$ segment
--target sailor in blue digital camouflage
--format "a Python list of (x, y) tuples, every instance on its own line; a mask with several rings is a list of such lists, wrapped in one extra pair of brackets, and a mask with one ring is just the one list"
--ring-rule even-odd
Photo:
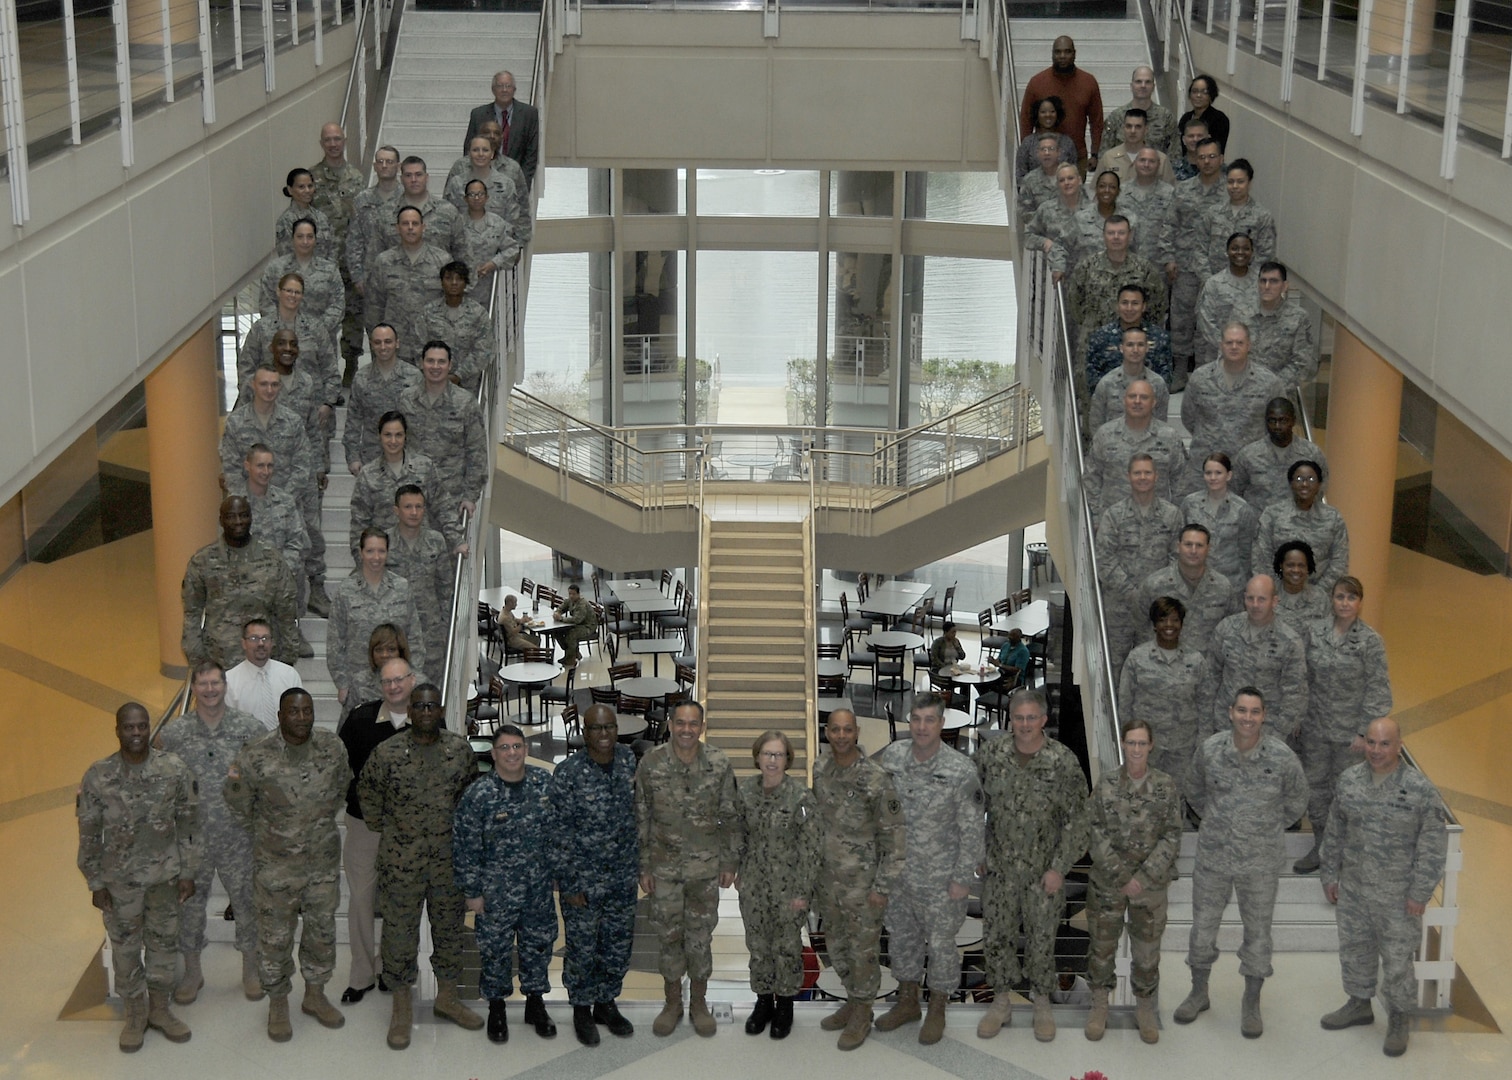
[(295, 581), (281, 554), (251, 537), (251, 509), (246, 497), (234, 495), (223, 500), (220, 509), (221, 536), (190, 557), (180, 590), (184, 615), (181, 645), (191, 664), (212, 658), (223, 665), (241, 654), (241, 629), (249, 619), (265, 619), (274, 627), (274, 657), (292, 665), (299, 657)]
[(1338, 781), (1321, 856), (1321, 877), (1327, 899), (1336, 905), (1343, 984), (1348, 1000), (1341, 1008), (1322, 1017), (1322, 1026), (1329, 1030), (1374, 1023), (1370, 1000), (1378, 990), (1388, 1013), (1388, 1031), (1382, 1050), (1389, 1056), (1400, 1056), (1408, 1048), (1410, 1013), (1419, 1005), (1419, 988), (1412, 961), (1422, 935), (1421, 918), (1445, 870), (1448, 843), (1442, 797), (1422, 773), (1401, 759), (1401, 735), (1396, 721), (1382, 717), (1371, 722), (1365, 734), (1365, 761), (1346, 770)]
[(469, 1030), (480, 1030), (484, 1021), (457, 998), (457, 984), (462, 975), (464, 894), (453, 873), (453, 823), (460, 796), (477, 775), (473, 752), (465, 737), (447, 730), (441, 692), (434, 683), (421, 683), (410, 692), (408, 729), (380, 743), (369, 757), (358, 779), (357, 795), (367, 829), (380, 835), (377, 856), (377, 911), (384, 923), (381, 948), (383, 974), (394, 999), (387, 1041), (394, 1050), (409, 1046), (412, 1022), (412, 988), (418, 978), (418, 954), (422, 906), (429, 921), (433, 945), (430, 961), (437, 984), (434, 1014)]
[[(979, 749), (975, 760), (986, 802), (986, 871), (982, 899), (985, 961), (995, 1000), (978, 1025), (978, 1037), (993, 1037), (1011, 1018), (1010, 989), (1024, 976), (1034, 992), (1034, 1034), (1039, 1041), (1050, 1041), (1056, 1035), (1049, 994), (1056, 986), (1054, 946), (1057, 927), (1065, 913), (1064, 879), (1087, 849), (1087, 781), (1076, 755), (1043, 731), (1048, 720), (1047, 699), (1038, 691), (1026, 689), (1013, 693), (1009, 707), (1012, 737), (992, 740)], [(1022, 964), (1017, 956), (1021, 930), (1024, 943)]]
[(92, 903), (101, 911), (110, 942), (116, 992), (126, 1004), (126, 1020), (118, 1042), (122, 1052), (140, 1050), (148, 1026), (161, 1031), (171, 1042), (187, 1042), (189, 1029), (171, 1011), (181, 904), (193, 896), (201, 853), (198, 787), (192, 770), (176, 755), (150, 747), (151, 720), (144, 706), (131, 701), (117, 709), (115, 729), (120, 751), (90, 766), (75, 798), (79, 835), (77, 863), (92, 893)]
[(313, 698), (301, 687), (286, 690), (279, 699), (278, 729), (245, 746), (235, 759), (223, 788), (225, 803), (233, 818), (251, 832), (253, 844), (253, 901), (257, 923), (260, 983), (269, 997), (268, 1036), (279, 1043), (293, 1038), (287, 999), (292, 987), (294, 932), (300, 921), (300, 971), (306, 986), (300, 1010), (328, 1028), (341, 1028), (345, 1019), (323, 993), (335, 964), (335, 912), (340, 900), (340, 838), (334, 816), (343, 805), (352, 776), (344, 746), (334, 733), (315, 728)]
[(201, 794), (199, 824), (203, 854), (195, 880), (195, 893), (180, 908), (179, 950), (184, 957), (184, 972), (174, 992), (175, 1002), (191, 1004), (204, 984), (200, 954), (206, 943), (207, 906), (214, 878), (217, 873), (238, 916), (235, 921), (236, 950), (242, 954), (242, 989), (249, 1000), (260, 1000), (263, 994), (257, 971), (257, 941), (252, 892), (252, 847), (250, 833), (228, 812), (222, 790), (227, 769), (244, 745), (267, 734), (267, 729), (254, 716), (227, 706), (225, 670), (216, 661), (203, 661), (190, 673), (195, 709), (164, 724), (153, 745), (180, 757), (192, 771)]
[(1126, 658), (1119, 679), (1117, 697), (1119, 717), (1149, 723), (1154, 744), (1149, 757), (1151, 765), (1172, 777), (1180, 792), (1197, 744), (1207, 734), (1206, 717), (1207, 695), (1201, 681), (1205, 662), (1197, 644), (1189, 644), (1184, 632), (1185, 607), (1179, 599), (1162, 595), (1151, 602), (1149, 612), (1154, 638), (1134, 648)]
[(634, 932), (639, 865), (634, 799), (635, 756), (630, 747), (619, 744), (616, 712), (605, 704), (592, 704), (581, 717), (585, 747), (561, 763), (553, 773), (550, 791), (556, 829), (556, 874), (565, 934), (563, 978), (574, 1014), (574, 1031), (585, 1045), (598, 1044), (597, 1025), (603, 1024), (617, 1037), (629, 1037), (634, 1029), (615, 1004), (629, 966)]
[(1086, 352), (1087, 386), (1094, 391), (1101, 379), (1124, 364), (1123, 331), (1138, 327), (1145, 331), (1148, 344), (1144, 359), (1147, 365), (1164, 380), (1169, 388), (1172, 380), (1172, 360), (1170, 338), (1166, 331), (1148, 316), (1148, 298), (1144, 286), (1131, 281), (1119, 286), (1115, 302), (1117, 313), (1116, 317), (1091, 330), (1087, 337)]
[(837, 1044), (840, 1049), (853, 1049), (863, 1044), (872, 1026), (874, 1001), (880, 985), (879, 950), (884, 911), (903, 869), (906, 842), (902, 808), (890, 775), (875, 762), (863, 756), (858, 743), (858, 726), (853, 711), (841, 708), (829, 714), (826, 730), (831, 752), (816, 763), (813, 778), (822, 836), (819, 899), (826, 954), (847, 993), (845, 1006), (820, 1022), (825, 1030), (843, 1030)]
[(947, 1000), (960, 984), (961, 958), (954, 940), (965, 918), (966, 903), (984, 859), (984, 795), (971, 759), (942, 743), (944, 699), (932, 693), (915, 696), (909, 715), (910, 738), (894, 741), (873, 758), (892, 778), (902, 806), (906, 830), (906, 855), (902, 874), (888, 900), (886, 915), (892, 973), (900, 981), (895, 1005), (875, 1023), (879, 1030), (890, 1031), (921, 1017), (920, 990), (928, 958), (929, 1015), (920, 1029), (919, 1042), (929, 1045), (943, 1038)]
[(792, 744), (785, 734), (774, 729), (764, 732), (753, 741), (752, 758), (758, 772), (737, 784), (744, 842), (736, 881), (749, 959), (750, 985), (758, 1000), (745, 1026), (746, 1034), (759, 1035), (770, 1022), (772, 1039), (783, 1039), (792, 1031), (793, 1001), (803, 983), (803, 932), (816, 894), (820, 843), (820, 826), (813, 795), (807, 787), (786, 774), (793, 764)]
[(635, 797), (639, 847), (641, 890), (648, 895), (650, 920), (659, 940), (658, 968), (664, 980), (665, 1006), (653, 1022), (653, 1034), (669, 1036), (682, 1018), (682, 976), (690, 979), (689, 1017), (698, 1035), (710, 1037), (718, 1030), (706, 1003), (706, 987), (713, 967), (711, 940), (718, 917), (718, 890), (734, 884), (742, 842), (742, 828), (733, 769), (724, 752), (701, 741), (706, 726), (702, 705), (686, 701), (672, 710), (670, 741), (647, 752), (637, 772)]
[(505, 999), (513, 994), (512, 955), (518, 955), (520, 988), (526, 999), (524, 1018), (543, 1037), (554, 1037), (556, 1029), (544, 1006), (543, 995), (550, 990), (548, 967), (558, 928), (552, 890), (558, 835), (552, 806), (550, 774), (538, 766), (526, 766), (526, 744), (520, 728), (503, 723), (493, 736), (493, 768), (465, 791), (454, 817), (453, 852), (456, 881), (472, 914), (481, 958), (480, 995), (489, 1001), (488, 1039), (501, 1043), (508, 1039)]

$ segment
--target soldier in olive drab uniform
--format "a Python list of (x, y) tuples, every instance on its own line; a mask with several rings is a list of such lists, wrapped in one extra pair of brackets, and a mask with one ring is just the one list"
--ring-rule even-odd
[(751, 755), (759, 773), (737, 785), (744, 843), (736, 882), (749, 955), (750, 985), (758, 1000), (745, 1025), (746, 1034), (759, 1035), (770, 1021), (770, 1038), (783, 1039), (792, 1031), (793, 1000), (803, 984), (802, 927), (806, 922), (817, 884), (820, 832), (814, 797), (807, 787), (786, 774), (793, 761), (792, 743), (784, 733), (772, 729), (755, 738)]
[(520, 988), (526, 997), (525, 1020), (544, 1038), (555, 1037), (556, 1027), (545, 1008), (543, 996), (550, 988), (548, 967), (557, 932), (551, 885), (557, 838), (550, 795), (551, 777), (543, 768), (526, 765), (526, 744), (520, 728), (504, 723), (494, 735), (492, 755), (494, 768), (466, 790), (454, 813), (453, 856), (456, 878), (468, 909), (473, 912), (482, 965), (480, 992), (489, 1002), (487, 1038), (499, 1044), (509, 1039), (505, 999), (513, 993), (512, 952), (518, 954)]
[(120, 751), (92, 765), (86, 773), (76, 799), (79, 839), (77, 863), (87, 882), (110, 939), (116, 992), (126, 1001), (126, 1020), (118, 1042), (122, 1052), (139, 1050), (148, 1026), (158, 1029), (173, 1042), (186, 1042), (191, 1032), (171, 1011), (169, 1003), (174, 984), (180, 905), (193, 895), (201, 850), (198, 816), (198, 788), (192, 771), (178, 756), (150, 748), (151, 720), (144, 706), (131, 701), (117, 709), (115, 729)]
[[(991, 741), (980, 748), (975, 759), (987, 805), (987, 859), (983, 896), (984, 948), (988, 980), (994, 989), (994, 1001), (979, 1023), (977, 1036), (990, 1039), (1011, 1019), (1010, 988), (1025, 974), (1034, 992), (1034, 1036), (1048, 1042), (1056, 1035), (1049, 994), (1057, 984), (1053, 955), (1056, 928), (1065, 911), (1064, 877), (1087, 848), (1087, 782), (1078, 760), (1063, 744), (1043, 734), (1049, 713), (1045, 696), (1036, 690), (1019, 690), (1011, 697), (1009, 711), (1013, 737)], [(1025, 942), (1022, 966), (1018, 959), (1017, 944), (1022, 926)]]
[(422, 350), (421, 365), (422, 383), (401, 392), (398, 407), (408, 421), (408, 446), (430, 458), (436, 464), (441, 491), (426, 494), (441, 521), (465, 511), (474, 512), (486, 480), (488, 461), (483, 415), (472, 395), (450, 382), (451, 348), (443, 341), (427, 341)]
[(1102, 776), (1090, 802), (1090, 846), (1092, 865), (1087, 913), (1089, 930), (1088, 977), (1094, 998), (1084, 1033), (1089, 1040), (1101, 1039), (1106, 1026), (1110, 992), (1115, 984), (1114, 960), (1127, 912), (1131, 957), (1131, 981), (1136, 999), (1136, 1021), (1144, 1043), (1158, 1042), (1159, 1030), (1154, 997), (1159, 985), (1160, 946), (1167, 919), (1167, 886), (1174, 877), (1181, 836), (1180, 797), (1173, 777), (1149, 766), (1156, 736), (1148, 721), (1136, 718), (1123, 724), (1124, 766)]
[(860, 1047), (871, 1030), (875, 998), (880, 984), (879, 950), (884, 909), (903, 869), (905, 836), (901, 804), (889, 773), (859, 752), (857, 721), (852, 711), (842, 709), (830, 713), (826, 728), (831, 753), (815, 764), (814, 783), (822, 835), (819, 899), (827, 955), (847, 992), (846, 1005), (820, 1022), (825, 1031), (844, 1029), (837, 1044), (842, 1051)]
[(563, 978), (573, 1010), (575, 1034), (584, 1045), (598, 1045), (597, 1024), (604, 1024), (612, 1034), (624, 1038), (633, 1034), (633, 1026), (619, 1011), (616, 1005), (630, 961), (634, 930), (639, 863), (634, 804), (635, 755), (630, 747), (619, 744), (616, 715), (608, 705), (594, 704), (582, 714), (585, 748), (561, 763), (552, 774), (550, 793), (556, 828), (556, 871), (565, 935)]
[(269, 998), (268, 1035), (276, 1043), (293, 1038), (287, 1001), (292, 985), (294, 932), (301, 919), (300, 968), (306, 987), (300, 1009), (328, 1028), (341, 1028), (345, 1019), (323, 993), (335, 964), (335, 912), (340, 900), (340, 838), (334, 817), (344, 802), (351, 775), (344, 746), (334, 733), (314, 728), (314, 702), (306, 690), (296, 687), (280, 695), (278, 729), (244, 747), (230, 769), (223, 790), (227, 808), (253, 835), (253, 900), (257, 923), (260, 981)]
[(1400, 760), (1401, 738), (1398, 725), (1388, 717), (1371, 722), (1365, 737), (1365, 761), (1346, 770), (1339, 778), (1322, 852), (1322, 879), (1327, 900), (1336, 905), (1345, 1005), (1322, 1018), (1322, 1028), (1329, 1030), (1374, 1023), (1370, 1001), (1379, 986), (1389, 1025), (1383, 1053), (1399, 1057), (1407, 1049), (1410, 1013), (1418, 1004), (1418, 987), (1412, 962), (1421, 936), (1421, 918), (1445, 869), (1447, 845), (1442, 799), (1433, 785), (1415, 768)]
[(1187, 961), (1192, 976), (1192, 990), (1172, 1014), (1177, 1023), (1190, 1023), (1209, 1008), (1208, 979), (1219, 953), (1217, 938), (1223, 913), (1231, 897), (1236, 898), (1244, 929), (1238, 954), (1246, 989), (1242, 1000), (1241, 1034), (1254, 1039), (1264, 1033), (1259, 1001), (1264, 980), (1271, 975), (1271, 925), (1285, 853), (1285, 830), (1299, 819), (1306, 806), (1307, 788), (1302, 765), (1284, 742), (1265, 732), (1266, 701), (1255, 686), (1241, 686), (1232, 698), (1229, 711), (1231, 730), (1212, 735), (1199, 746), (1187, 775), (1186, 798), (1201, 818), (1192, 884), (1192, 924)]
[(558, 621), (568, 624), (567, 628), (554, 633), (564, 652), (564, 667), (574, 667), (580, 659), (580, 642), (593, 640), (597, 637), (598, 622), (597, 615), (592, 606), (582, 598), (579, 587), (575, 584), (569, 586), (566, 600), (553, 614)]
[(984, 798), (975, 767), (964, 755), (942, 744), (944, 700), (936, 694), (916, 695), (909, 716), (910, 739), (898, 739), (873, 758), (890, 774), (903, 807), (907, 839), (904, 869), (888, 902), (886, 916), (892, 972), (900, 980), (896, 1004), (876, 1022), (877, 1029), (888, 1032), (921, 1017), (920, 988), (928, 958), (929, 1015), (920, 1029), (919, 1041), (929, 1046), (944, 1036), (946, 1003), (960, 983), (961, 958), (954, 939), (964, 921), (968, 896), (984, 857)]
[(274, 657), (292, 665), (298, 658), (298, 632), (295, 582), (281, 554), (251, 537), (251, 508), (244, 496), (230, 496), (220, 504), (221, 537), (190, 557), (181, 588), (184, 616), (181, 647), (192, 664), (211, 658), (222, 664), (240, 655), (241, 628), (252, 618), (266, 619), (275, 632)]
[(706, 1003), (707, 982), (712, 972), (711, 936), (718, 919), (718, 890), (734, 884), (742, 840), (734, 770), (721, 750), (701, 743), (705, 725), (703, 707), (695, 702), (683, 702), (672, 711), (670, 741), (646, 753), (636, 774), (635, 803), (639, 841), (640, 885), (649, 898), (649, 916), (659, 941), (659, 969), (664, 981), (665, 1005), (653, 1022), (653, 1034), (669, 1036), (682, 1018), (682, 975), (690, 979), (689, 1016), (697, 1034), (708, 1038), (718, 1029)]
[(484, 1021), (457, 998), (457, 984), (462, 974), (464, 896), (453, 877), (452, 826), (458, 799), (477, 774), (472, 750), (464, 736), (445, 730), (441, 691), (432, 683), (423, 683), (411, 691), (408, 731), (379, 743), (358, 777), (358, 798), (367, 828), (380, 835), (377, 858), (378, 910), (384, 922), (381, 950), (384, 977), (394, 997), (387, 1042), (393, 1050), (409, 1046), (412, 1022), (411, 988), (418, 977), (419, 932), (422, 905), (429, 920), (434, 946), (430, 962), (438, 984), (433, 1013), (471, 1031), (481, 1029)]
[(214, 877), (218, 872), (234, 909), (240, 913), (235, 922), (236, 949), (242, 954), (242, 987), (248, 1000), (261, 1000), (263, 993), (257, 973), (257, 943), (252, 894), (252, 850), (250, 833), (230, 816), (221, 791), (228, 765), (244, 745), (267, 734), (267, 729), (254, 716), (227, 706), (225, 669), (214, 660), (197, 664), (190, 675), (196, 709), (163, 725), (153, 745), (180, 757), (193, 772), (201, 793), (200, 820), (203, 854), (195, 880), (195, 891), (180, 910), (179, 949), (184, 958), (184, 973), (173, 993), (176, 1003), (192, 1004), (204, 984), (200, 954), (206, 943), (206, 909)]

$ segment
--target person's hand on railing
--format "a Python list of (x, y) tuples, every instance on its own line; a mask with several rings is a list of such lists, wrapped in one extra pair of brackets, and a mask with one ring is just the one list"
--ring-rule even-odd
[(465, 540), (464, 542), (458, 544), (454, 550), (454, 554), (461, 556), (466, 556), (469, 551), (469, 546)]
[(469, 500), (462, 500), (459, 505), (459, 512), (470, 517), (476, 510), (476, 503)]

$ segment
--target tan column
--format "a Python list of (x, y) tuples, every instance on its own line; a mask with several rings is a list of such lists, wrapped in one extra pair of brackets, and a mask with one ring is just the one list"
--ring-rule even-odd
[(218, 530), (220, 425), (216, 359), (217, 323), (211, 320), (195, 333), (148, 376), (145, 382), (159, 644), (162, 674), (178, 678), (187, 673), (187, 661), (180, 645), (182, 629), (181, 585), (187, 560), (198, 549), (213, 540)]
[(1329, 398), (1329, 418), (1325, 445), (1331, 473), (1326, 486), (1326, 499), (1342, 513), (1350, 532), (1350, 573), (1361, 580), (1366, 592), (1362, 617), (1379, 628), (1389, 562), (1403, 381), (1400, 373), (1341, 325), (1336, 329)]

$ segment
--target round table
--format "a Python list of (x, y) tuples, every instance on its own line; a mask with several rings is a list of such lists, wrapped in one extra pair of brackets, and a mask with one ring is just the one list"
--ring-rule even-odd
[(638, 677), (640, 678), (622, 679), (613, 685), (623, 694), (635, 697), (655, 700), (663, 697), (667, 694), (677, 692), (680, 688), (680, 684), (674, 680), (656, 677)]
[(649, 726), (649, 722), (644, 716), (633, 714), (617, 714), (617, 741), (628, 744), (633, 742), (644, 734)]
[(963, 710), (951, 708), (944, 711), (942, 733), (948, 735), (947, 743), (959, 737), (948, 733), (957, 733), (970, 727), (972, 723), (972, 718), (971, 714)]
[(905, 631), (879, 631), (866, 636), (867, 642), (872, 646), (878, 646), (894, 648), (901, 647), (907, 650), (912, 650), (924, 647), (925, 640), (923, 636)]
[(844, 675), (846, 671), (845, 661), (839, 659), (821, 658), (816, 661), (816, 677), (834, 677)]
[(984, 674), (977, 668), (970, 668), (964, 671), (950, 676), (953, 684), (966, 687), (966, 702), (969, 707), (971, 700), (971, 687), (978, 687), (1002, 681), (1002, 671), (989, 666)]
[[(557, 663), (517, 663), (501, 667), (497, 675), (503, 680), (520, 687), (549, 685), (563, 670)], [(526, 726), (535, 726), (531, 696), (526, 693)]]

